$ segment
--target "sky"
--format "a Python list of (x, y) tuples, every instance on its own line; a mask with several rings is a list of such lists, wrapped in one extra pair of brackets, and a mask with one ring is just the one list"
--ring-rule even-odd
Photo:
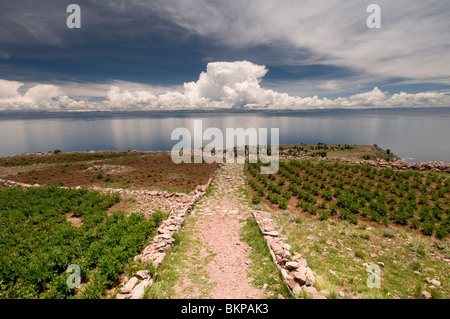
[[(91, 0), (87, 1), (75, 0), (0, 0), (0, 111), (29, 111), (34, 110), (59, 111), (99, 110), (246, 109), (299, 109), (413, 107), (450, 107), (450, 2), (446, 0), (369, 0), (301, 0)], [(381, 27), (372, 29), (367, 27), (367, 7), (374, 2), (381, 8)], [(68, 4), (77, 3), (81, 10), (81, 28), (68, 28), (66, 22), (71, 13), (66, 12)]]

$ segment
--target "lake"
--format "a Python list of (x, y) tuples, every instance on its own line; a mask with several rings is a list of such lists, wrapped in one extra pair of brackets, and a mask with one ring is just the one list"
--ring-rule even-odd
[(16, 154), (52, 151), (58, 149), (67, 152), (97, 150), (170, 150), (178, 141), (171, 141), (172, 130), (181, 126), (192, 129), (194, 119), (202, 119), (204, 129), (215, 126), (225, 132), (225, 128), (269, 128), (279, 128), (280, 136), (280, 144), (312, 143), (377, 145), (392, 152), (408, 161), (416, 162), (427, 161), (441, 161), (450, 163), (450, 108), (423, 109), (334, 110), (301, 111), (293, 112), (238, 112), (152, 113), (61, 114), (53, 115), (48, 114), (22, 115), (3, 114), (0, 118), (1, 135), (0, 144), (0, 156), (8, 156)]

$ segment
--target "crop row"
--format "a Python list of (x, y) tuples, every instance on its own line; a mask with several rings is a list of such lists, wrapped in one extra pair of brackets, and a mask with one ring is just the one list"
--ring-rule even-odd
[(420, 172), (404, 171), (394, 171), (390, 169), (380, 169), (367, 165), (320, 161), (306, 161), (293, 160), (280, 162), (280, 168), (277, 174), (266, 176), (259, 174), (258, 164), (249, 164), (248, 169), (254, 179), (252, 188), (269, 198), (268, 193), (283, 194), (288, 191), (290, 195), (296, 196), (298, 200), (296, 206), (307, 212), (325, 219), (332, 215), (339, 213), (340, 217), (356, 224), (359, 215), (386, 225), (392, 222), (402, 225), (409, 225), (413, 228), (421, 228), (423, 233), (429, 235), (435, 233), (438, 238), (446, 237), (450, 231), (449, 194), (449, 178), (431, 173), (425, 174)]

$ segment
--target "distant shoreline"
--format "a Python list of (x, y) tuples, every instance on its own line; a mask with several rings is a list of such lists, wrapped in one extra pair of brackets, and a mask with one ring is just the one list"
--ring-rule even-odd
[(363, 112), (421, 112), (444, 111), (450, 111), (450, 106), (448, 107), (417, 107), (381, 108), (342, 108), (320, 109), (311, 109), (299, 110), (285, 109), (281, 110), (273, 109), (239, 109), (235, 108), (231, 109), (189, 109), (171, 110), (148, 110), (142, 111), (138, 110), (130, 111), (0, 111), (0, 119), (17, 118), (32, 118), (37, 117), (41, 118), (50, 117), (94, 117), (98, 116), (105, 117), (128, 116), (149, 116), (153, 115), (166, 116), (205, 114), (257, 114), (278, 115), (307, 114), (340, 113)]

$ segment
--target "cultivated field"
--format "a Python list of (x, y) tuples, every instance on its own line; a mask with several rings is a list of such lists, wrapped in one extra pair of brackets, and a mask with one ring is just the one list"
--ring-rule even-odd
[(30, 184), (53, 185), (73, 187), (78, 186), (95, 186), (117, 188), (140, 189), (151, 189), (184, 192), (192, 191), (198, 185), (206, 183), (213, 172), (218, 168), (218, 164), (188, 164), (184, 163), (176, 164), (172, 161), (169, 152), (138, 152), (134, 151), (124, 152), (82, 152), (64, 153), (56, 151), (52, 153), (22, 155), (0, 158), (0, 178)]
[[(247, 177), (253, 193), (252, 202), (272, 210), (294, 249), (306, 256), (314, 271), (323, 277), (322, 285), (331, 290), (335, 297), (340, 290), (343, 295), (355, 297), (379, 297), (420, 298), (423, 290), (427, 290), (435, 297), (450, 297), (448, 234), (450, 230), (450, 175), (445, 173), (409, 171), (395, 171), (389, 168), (380, 169), (373, 166), (325, 160), (286, 160), (280, 162), (280, 168), (276, 175), (260, 175), (259, 164), (248, 164)], [(367, 277), (366, 267), (375, 262), (382, 268), (382, 284), (380, 289), (368, 289), (365, 281)]]
[[(450, 298), (449, 252), (450, 212), (450, 174), (443, 172), (401, 170), (320, 158), (305, 159), (282, 159), (277, 173), (273, 175), (260, 175), (260, 164), (237, 165), (232, 171), (228, 164), (222, 167), (204, 198), (197, 204), (183, 231), (176, 236), (176, 245), (161, 267), (163, 272), (144, 296), (159, 298), (171, 296), (192, 296), (191, 288), (177, 286), (175, 282), (188, 282), (198, 278), (198, 288), (209, 287), (201, 296), (207, 298), (216, 294), (230, 297), (238, 287), (243, 296), (289, 297), (270, 259), (263, 238), (255, 228), (247, 237), (243, 234), (250, 231), (250, 221), (240, 230), (234, 219), (238, 216), (243, 223), (253, 209), (270, 211), (280, 233), (286, 236), (292, 252), (302, 254), (317, 277), (314, 287), (329, 298)], [(51, 153), (22, 155), (0, 158), (0, 178), (40, 186), (27, 189), (0, 186), (0, 298), (103, 298), (116, 295), (124, 278), (133, 276), (137, 270), (147, 269), (152, 276), (155, 269), (134, 259), (152, 239), (161, 223), (171, 211), (185, 204), (180, 196), (207, 182), (218, 168), (219, 164), (173, 164), (169, 152), (84, 152), (64, 153), (57, 151)], [(318, 157), (328, 156), (361, 159), (396, 160), (396, 156), (375, 146), (319, 145), (280, 146), (281, 155), (296, 157), (296, 150)], [(69, 264), (79, 265), (82, 276), (80, 289), (71, 289), (66, 284), (71, 275), (66, 271)], [(368, 288), (368, 265), (377, 265), (381, 270), (381, 288)], [(238, 270), (242, 276), (247, 275), (252, 285), (234, 282), (236, 270), (225, 271), (230, 263), (251, 265)], [(216, 234), (234, 224), (232, 238), (236, 240), (227, 246)], [(87, 190), (91, 186), (128, 190), (111, 193)], [(198, 259), (194, 249), (211, 249), (211, 258)], [(236, 252), (236, 245), (244, 249), (238, 259), (229, 260), (231, 252)], [(220, 270), (223, 282), (219, 285), (214, 273)], [(187, 260), (200, 267), (189, 269)], [(248, 261), (243, 251), (251, 251)], [(188, 267), (192, 277), (185, 278)], [(252, 247), (247, 249), (242, 238)], [(251, 293), (255, 287), (259, 292)]]
[[(57, 298), (103, 298), (109, 295), (127, 274), (140, 269), (155, 270), (149, 265), (142, 265), (134, 259), (153, 238), (159, 225), (178, 204), (176, 195), (172, 200), (171, 193), (189, 193), (198, 185), (205, 184), (217, 168), (218, 164), (174, 164), (168, 152), (84, 152), (64, 153), (57, 151), (52, 153), (20, 155), (0, 159), (0, 178), (38, 186), (29, 188), (0, 186), (0, 299)], [(68, 286), (67, 282), (74, 282), (75, 273), (66, 272), (69, 265), (77, 265), (81, 278), (77, 289)], [(92, 186), (103, 188), (124, 188), (130, 191), (112, 193), (88, 190)], [(157, 190), (158, 196), (148, 196), (148, 190)]]
[[(77, 298), (98, 298), (104, 295), (105, 291), (116, 284), (125, 268), (140, 251), (149, 237), (153, 234), (164, 216), (161, 212), (155, 213), (147, 221), (143, 214), (127, 214), (122, 211), (108, 212), (108, 208), (119, 200), (119, 195), (102, 195), (98, 192), (51, 187), (43, 188), (32, 188), (25, 191), (20, 188), (0, 188), (0, 226), (2, 230), (0, 238), (0, 298)], [(67, 282), (70, 275), (66, 270), (70, 264), (78, 265), (81, 275), (80, 290), (69, 289)]]

